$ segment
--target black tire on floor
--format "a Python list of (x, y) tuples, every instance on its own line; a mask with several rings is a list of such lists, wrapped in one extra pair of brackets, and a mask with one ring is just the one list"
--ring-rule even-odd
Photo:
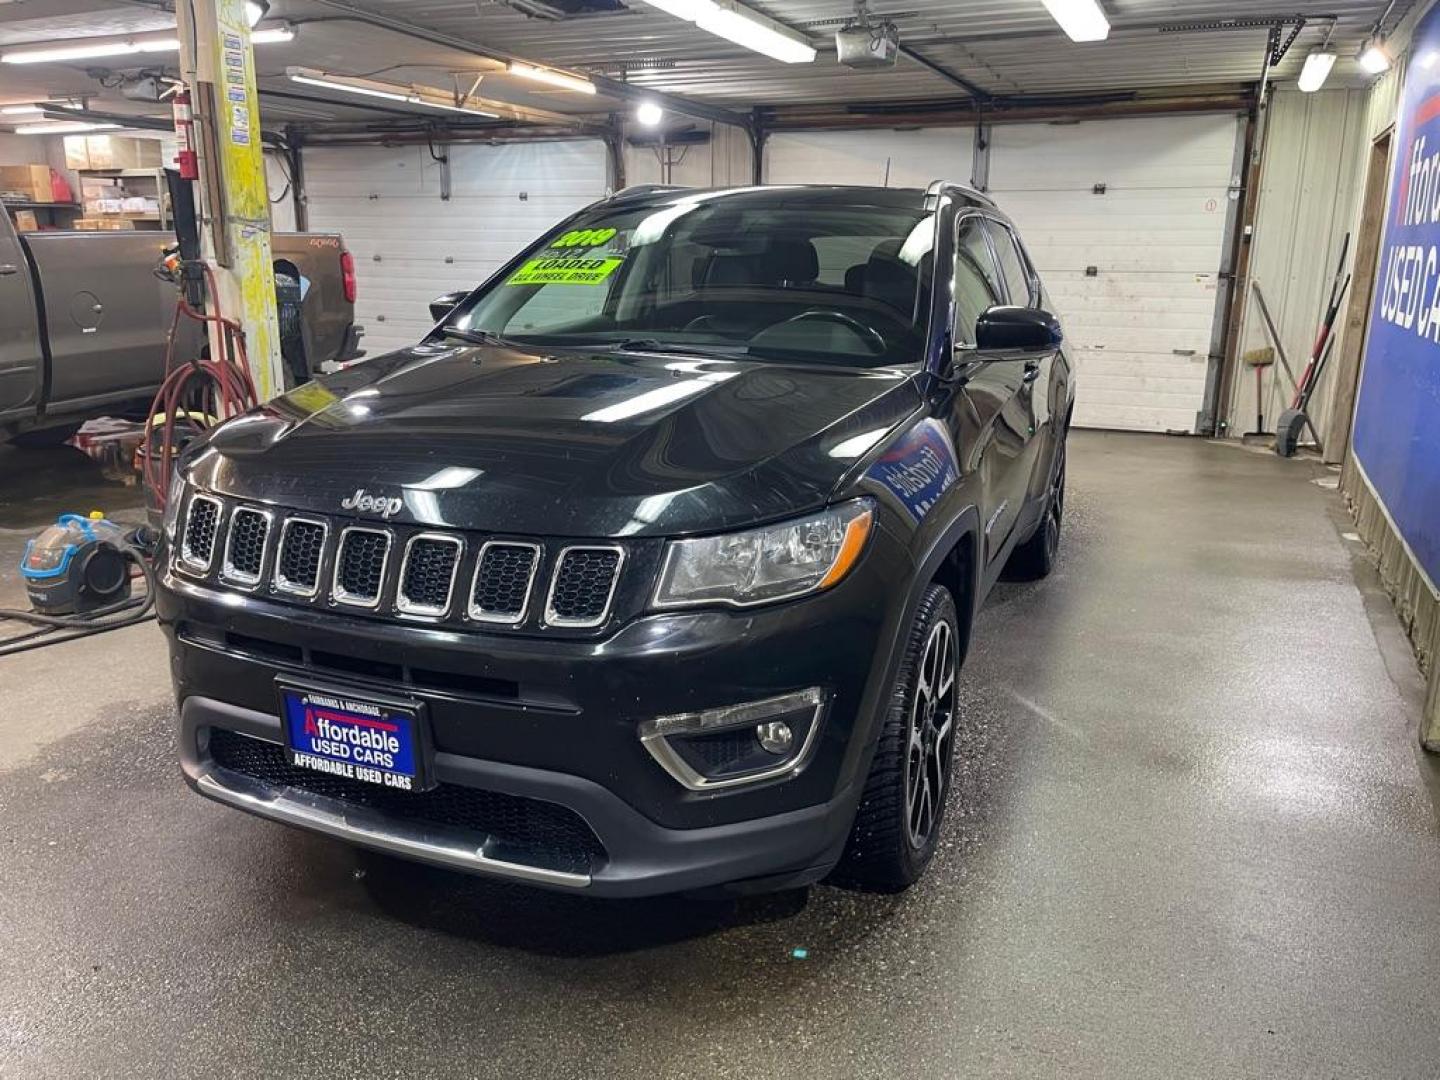
[(933, 583), (927, 586), (913, 620), (871, 767), (844, 854), (832, 876), (833, 883), (867, 891), (899, 893), (922, 877), (936, 850), (949, 790), (956, 729), (960, 634), (955, 603), (948, 589)]
[(29, 431), (11, 437), (12, 444), (23, 448), (44, 448), (60, 446), (74, 436), (81, 426), (79, 422)]
[(1013, 551), (1004, 570), (1004, 575), (1008, 580), (1031, 581), (1043, 579), (1051, 573), (1057, 559), (1063, 521), (1066, 475), (1066, 440), (1062, 437), (1054, 454), (1042, 518), (1033, 535)]

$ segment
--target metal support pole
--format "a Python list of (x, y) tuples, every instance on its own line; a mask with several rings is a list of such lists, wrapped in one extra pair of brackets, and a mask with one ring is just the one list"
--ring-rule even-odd
[(985, 192), (989, 190), (990, 147), (992, 127), (982, 120), (976, 124), (974, 131), (974, 144), (973, 148), (971, 185), (978, 191)]
[(308, 213), (308, 196), (306, 192), (302, 149), (299, 144), (292, 144), (286, 152), (290, 171), (291, 191), (296, 232), (305, 232), (309, 230)]
[[(202, 255), (213, 271), (214, 293), (210, 298), (210, 307), (241, 323), (251, 374), (259, 398), (265, 401), (284, 391), (283, 363), (280, 351), (268, 199), (256, 92), (254, 60), (244, 0), (180, 0), (176, 3), (183, 76), (192, 93), (199, 130), (200, 199), (202, 219)], [(226, 354), (222, 327), (210, 323), (211, 356), (218, 358)]]
[(752, 152), (752, 183), (757, 186), (764, 184), (764, 148), (768, 133), (763, 125), (761, 110), (757, 108), (752, 111), (749, 125), (746, 129), (750, 141)]

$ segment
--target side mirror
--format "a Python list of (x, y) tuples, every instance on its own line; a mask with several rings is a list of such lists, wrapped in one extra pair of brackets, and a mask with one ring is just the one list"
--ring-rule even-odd
[(1034, 308), (1010, 306), (994, 306), (985, 311), (976, 324), (976, 349), (980, 352), (1008, 352), (1017, 351), (1034, 352), (1057, 349), (1063, 341), (1063, 331), (1057, 319), (1048, 312)]
[(433, 321), (437, 323), (444, 320), (452, 310), (468, 297), (470, 290), (463, 290), (442, 295), (432, 300), (429, 304), (429, 312)]

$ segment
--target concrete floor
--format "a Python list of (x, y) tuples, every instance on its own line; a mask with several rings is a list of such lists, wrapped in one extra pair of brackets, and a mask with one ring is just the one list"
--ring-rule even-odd
[[(824, 889), (741, 904), (604, 903), (524, 890), (377, 860), (201, 801), (183, 787), (175, 767), (161, 641), (153, 625), (0, 662), (0, 1074), (17, 1077), (167, 1076), (542, 1077), (1433, 1077), (1440, 1074), (1440, 781), (1414, 744), (1420, 684), (1387, 603), (1377, 591), (1317, 466), (1192, 440), (1076, 433), (1071, 460), (1071, 514), (1060, 569), (1047, 583), (1000, 587), (982, 616), (965, 678), (967, 731), (946, 840), (927, 881), (900, 899)], [(87, 473), (0, 449), (9, 503), (0, 510), (1, 602), (15, 595), (13, 563), (26, 528), (56, 509), (38, 494), (58, 471), (78, 490)]]

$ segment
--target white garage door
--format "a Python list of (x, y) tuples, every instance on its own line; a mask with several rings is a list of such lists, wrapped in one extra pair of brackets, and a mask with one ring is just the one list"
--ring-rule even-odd
[[(992, 131), (988, 184), (999, 205), (1015, 219), (1066, 326), (1081, 372), (1076, 422), (1084, 426), (1156, 431), (1193, 431), (1203, 400), (1234, 163), (1238, 119), (1231, 115), (1123, 119), (1066, 124), (997, 125)], [(766, 177), (770, 183), (881, 184), (888, 170), (890, 186), (924, 187), (937, 178), (968, 181), (973, 172), (973, 128), (776, 134), (767, 142)]]
[(1015, 219), (1075, 347), (1080, 374), (1075, 422), (1084, 426), (1154, 431), (1193, 431), (1203, 400), (1216, 306), (1238, 123), (1234, 115), (1101, 120), (1065, 126), (1040, 124), (995, 127), (991, 147), (990, 189), (998, 204)]
[(598, 140), (451, 147), (451, 199), (442, 201), (440, 168), (426, 147), (372, 148), (314, 148), (305, 151), (304, 162), (311, 229), (341, 232), (356, 261), (359, 290), (356, 319), (366, 330), (365, 347), (370, 356), (415, 343), (433, 326), (426, 305), (437, 295), (478, 284), (524, 246), (568, 214), (603, 196), (607, 186), (606, 151)]
[(765, 143), (765, 180), (772, 184), (829, 184), (925, 188), (937, 178), (969, 183), (974, 159), (973, 128), (935, 128), (910, 131), (877, 130), (787, 133), (773, 134)]

